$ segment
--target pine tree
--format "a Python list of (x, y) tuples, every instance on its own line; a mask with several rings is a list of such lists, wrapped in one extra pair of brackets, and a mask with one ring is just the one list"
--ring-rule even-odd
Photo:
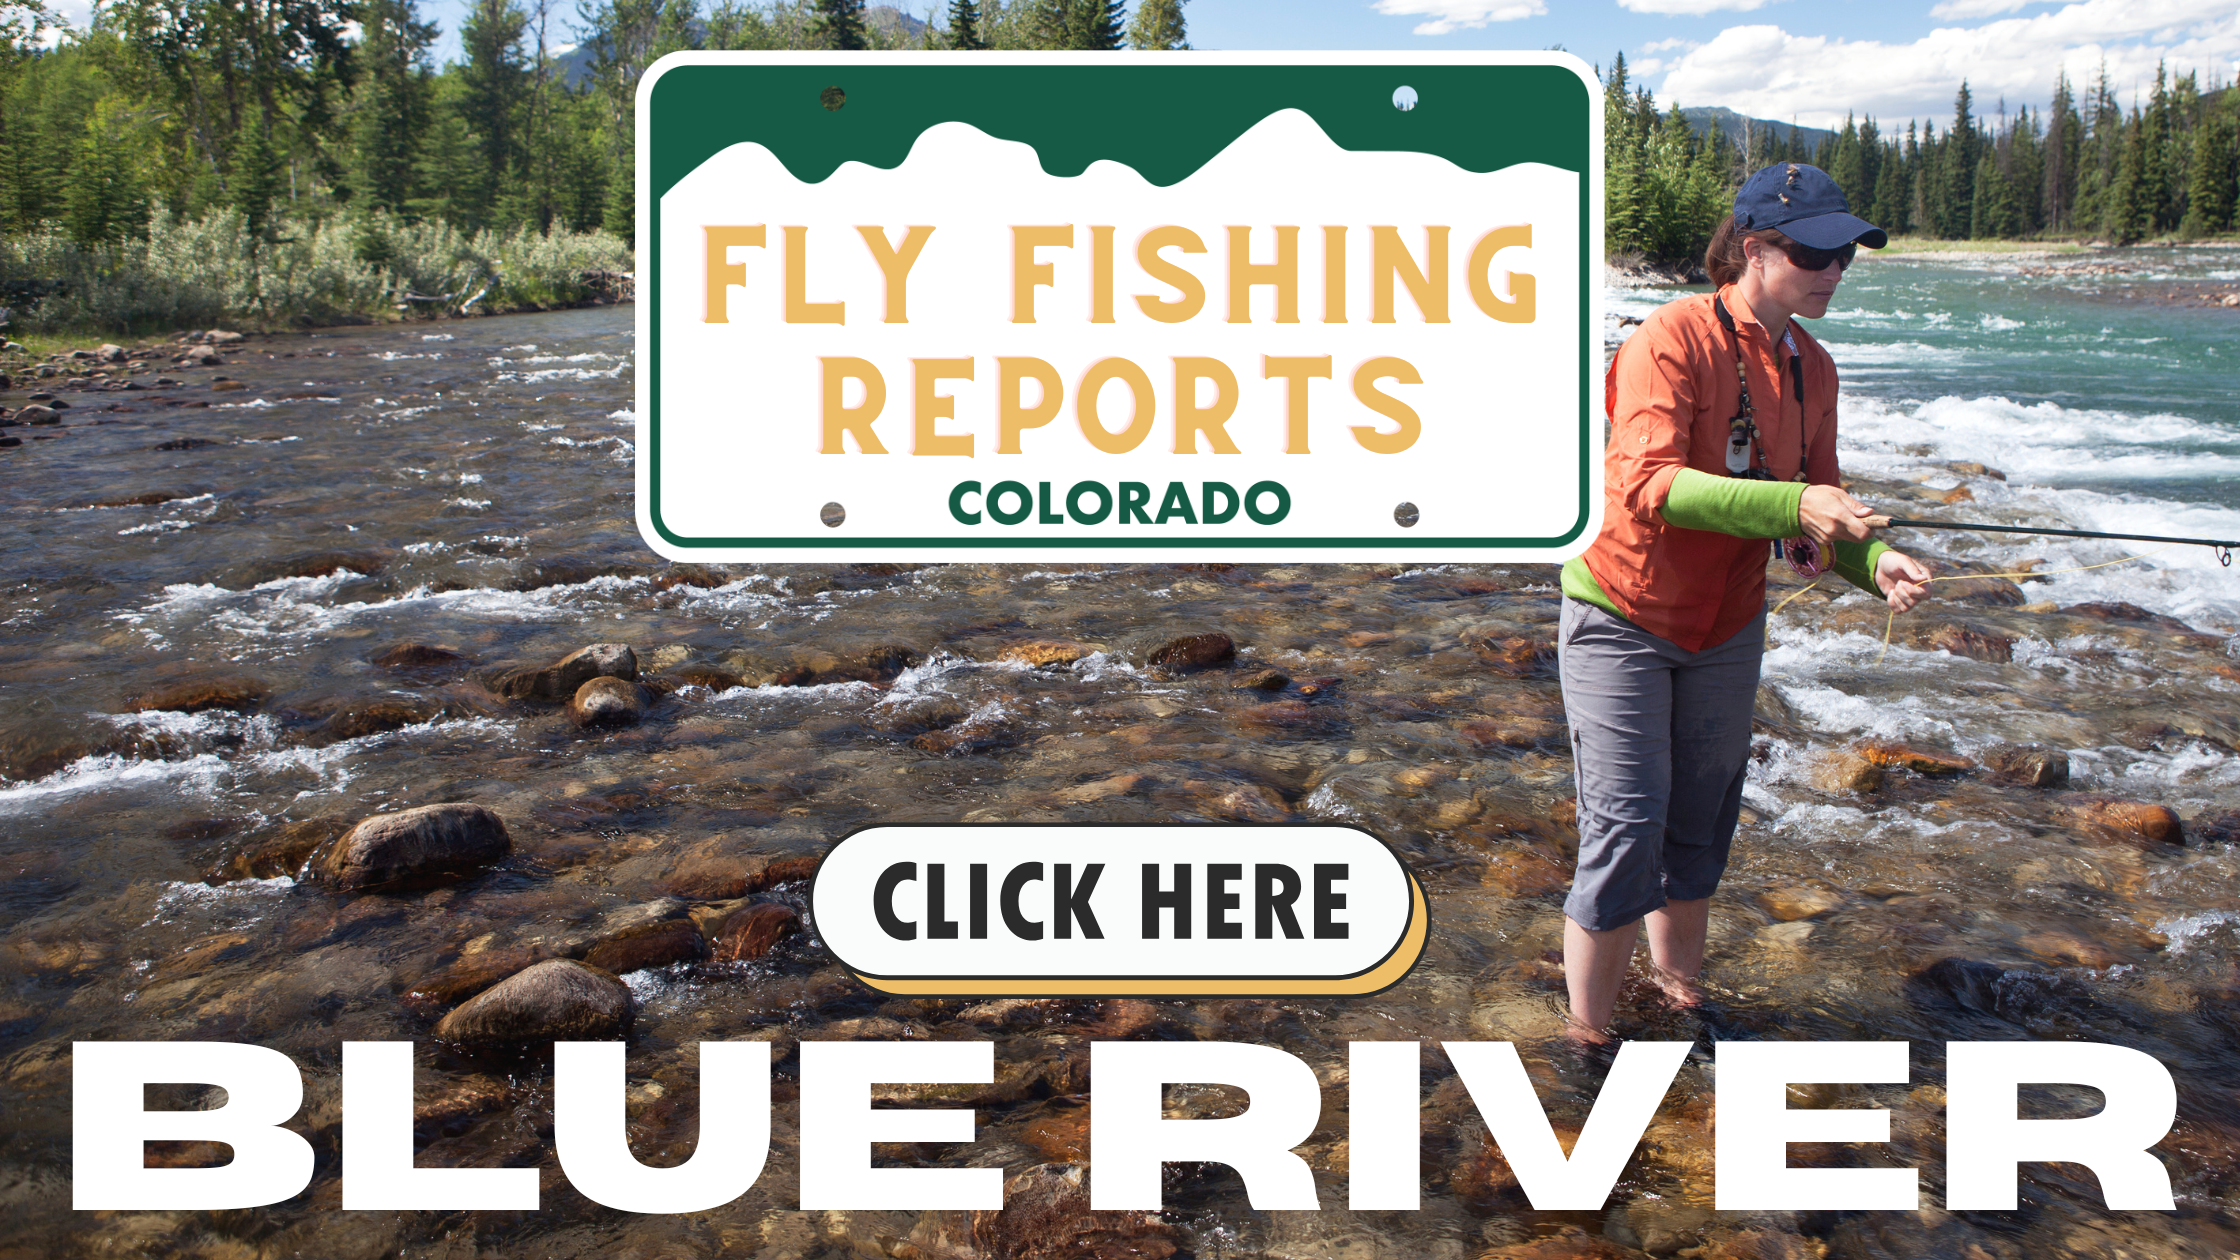
[(1131, 48), (1142, 50), (1185, 50), (1189, 48), (1183, 8), (1187, 0), (1138, 0), (1128, 31), (1128, 43)]
[[(2240, 152), (2236, 152), (2236, 137), (2231, 108), (2210, 108), (2194, 133), (2188, 196), (2188, 212), (2181, 229), (2185, 235), (2196, 236), (2227, 230), (2234, 226), (2236, 182), (2240, 182)], [(2240, 96), (2228, 88), (2227, 97)]]
[(1070, 48), (1077, 29), (1076, 8), (1094, 2), (1094, 0), (1033, 0), (1027, 16), (1027, 33), (1034, 48), (1061, 51)]
[(2143, 214), (2142, 234), (2157, 232), (2173, 227), (2171, 136), (2173, 131), (2172, 102), (2163, 65), (2159, 61), (2146, 112), (2140, 118), (2137, 138), (2141, 147), (2135, 199)]
[(1127, 20), (1125, 0), (1074, 0), (1072, 37), (1069, 46), (1076, 49), (1096, 51), (1117, 50), (1123, 46)]
[(990, 46), (981, 33), (982, 20), (979, 6), (975, 0), (951, 0), (947, 26), (947, 47), (957, 50), (985, 50)]
[(275, 205), (283, 187), (281, 158), (273, 143), (269, 118), (260, 111), (256, 125), (247, 130), (237, 149), (233, 172), (234, 207), (243, 215), (249, 235), (257, 241), (271, 241), (275, 222)]
[(459, 32), (467, 63), (461, 70), (455, 108), (479, 158), (466, 186), (449, 191), (454, 200), (454, 219), (460, 226), (478, 229), (495, 225), (500, 202), (516, 179), (524, 153), (521, 137), (522, 112), (530, 73), (521, 53), (528, 17), (514, 0), (476, 0)]
[(1831, 152), (1825, 169), (1853, 206), (1863, 206), (1872, 190), (1863, 177), (1858, 128), (1848, 111), (1844, 125), (1830, 147)]
[(1906, 232), (1911, 225), (1909, 188), (1903, 153), (1895, 140), (1884, 153), (1880, 162), (1872, 208), (1868, 219), (1894, 236)]
[(1626, 61), (1622, 53), (1617, 54), (1604, 84), (1605, 180), (1605, 240), (1612, 250), (1637, 250), (1645, 247), (1644, 232), (1645, 225), (1640, 198), (1642, 139), (1635, 128), (1632, 104), (1628, 95), (1629, 81)]
[(109, 243), (145, 231), (149, 207), (127, 145), (125, 130), (105, 103), (84, 131), (73, 176), (65, 192), (63, 226), (70, 236), (81, 245), (90, 246)]
[(402, 214), (417, 194), (419, 149), (429, 122), (431, 94), (427, 64), (428, 51), (438, 34), (434, 24), (418, 22), (414, 0), (367, 0), (361, 9), (363, 33), (360, 49), (361, 79), (352, 130), (357, 189), (367, 207)]
[(2043, 221), (2050, 230), (2064, 230), (2070, 227), (2077, 190), (2078, 164), (2081, 155), (2083, 124), (2076, 112), (2069, 82), (2064, 72), (2059, 74), (2048, 116), (2042, 189)]
[(816, 0), (815, 7), (817, 17), (814, 29), (817, 37), (825, 48), (844, 51), (861, 51), (869, 47), (864, 20), (864, 0)]
[(2103, 214), (2103, 230), (2116, 244), (2132, 244), (2152, 230), (2153, 193), (2149, 186), (2143, 116), (2136, 108), (2121, 134), (2120, 161), (2114, 178), (2109, 184)]
[(1982, 146), (1981, 135), (1972, 116), (1972, 95), (1964, 79), (1956, 97), (1954, 123), (1947, 129), (1941, 163), (1944, 180), (1943, 199), (1939, 215), (1939, 234), (1948, 239), (1964, 238), (1972, 234), (1974, 185)]

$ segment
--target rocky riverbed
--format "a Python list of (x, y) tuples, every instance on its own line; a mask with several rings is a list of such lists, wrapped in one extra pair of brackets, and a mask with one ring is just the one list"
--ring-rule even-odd
[[(1965, 534), (1900, 536), (1952, 581), (1890, 634), (1879, 602), (1781, 572), (1744, 825), (1713, 919), (1707, 1012), (1669, 1013), (1640, 986), (1620, 1006), (1625, 1036), (1699, 1042), (1605, 1213), (1532, 1213), (1436, 1042), (1514, 1039), (1559, 1128), (1583, 1123), (1601, 1072), (1561, 1050), (1561, 905), (1573, 849), (1571, 763), (1554, 669), (1554, 570), (1535, 566), (1016, 565), (688, 566), (651, 557), (631, 526), (628, 312), (595, 310), (234, 342), (211, 364), (67, 380), (140, 381), (144, 390), (18, 381), (0, 407), (42, 391), (74, 404), (0, 456), (6, 577), (0, 608), (0, 1196), (17, 1222), (0, 1255), (615, 1255), (1701, 1257), (2223, 1255), (2240, 1246), (2234, 997), (2240, 993), (2240, 680), (2228, 632), (2033, 574), (2126, 554), (1991, 551)], [(1388, 993), (1352, 1000), (938, 1000), (882, 998), (837, 967), (805, 914), (806, 877), (832, 841), (875, 821), (1204, 821), (1358, 823), (1403, 853), (1430, 895), (1434, 928), (1423, 963)], [(1920, 1166), (1927, 1203), (1942, 1193), (1942, 1043), (1953, 1039), (2072, 1038), (2140, 1047), (2175, 1073), (2181, 1120), (2160, 1151), (2180, 1195), (2177, 1214), (2106, 1213), (2086, 1171), (2030, 1165), (2019, 1213), (1711, 1213), (1711, 1043), (1732, 1038), (1912, 1040), (1910, 1084), (1800, 1090), (1799, 1106), (1849, 1099), (1895, 1112), (1889, 1146), (1794, 1148), (1799, 1164)], [(276, 1046), (304, 1068), (317, 1178), (299, 1198), (260, 1212), (74, 1213), (69, 1208), (70, 1042), (80, 1039), (218, 1039)], [(1226, 1039), (1278, 1046), (1313, 1065), (1329, 1100), (1306, 1156), (1325, 1210), (1259, 1214), (1225, 1168), (1173, 1168), (1165, 1215), (1089, 1212), (1084, 1190), (1089, 1042), (1111, 1038)], [(996, 1083), (891, 1094), (979, 1110), (978, 1143), (880, 1147), (885, 1164), (1004, 1166), (1013, 1210), (1000, 1215), (794, 1211), (794, 1084), (804, 1039), (993, 1039)], [(697, 1041), (771, 1040), (777, 1099), (770, 1166), (748, 1195), (701, 1215), (638, 1218), (595, 1206), (567, 1187), (552, 1156), (551, 1039), (627, 1036), (631, 1140), (648, 1163), (683, 1160), (698, 1134)], [(540, 1213), (340, 1213), (338, 1064), (344, 1040), (415, 1040), (420, 1164), (540, 1168)], [(1345, 1041), (1425, 1040), (1424, 1211), (1346, 1212)], [(1859, 460), (1854, 492), (1903, 515), (2028, 520), (2033, 500), (1996, 470), (1884, 450)], [(1170, 1115), (1220, 1115), (1234, 1091), (1175, 1089)], [(2034, 1115), (2077, 1114), (2098, 1104), (2055, 1089), (2025, 1094)], [(222, 1151), (159, 1144), (148, 1158), (180, 1166), (223, 1160)]]

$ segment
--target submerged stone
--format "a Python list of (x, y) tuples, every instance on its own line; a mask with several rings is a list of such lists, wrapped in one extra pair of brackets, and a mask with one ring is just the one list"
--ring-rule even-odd
[(645, 716), (648, 706), (643, 689), (635, 682), (617, 677), (597, 677), (583, 683), (568, 703), (566, 714), (577, 726), (587, 728), (611, 728), (635, 725)]
[(535, 1043), (557, 1040), (609, 1040), (626, 1034), (634, 1017), (630, 991), (615, 976), (594, 966), (572, 960), (554, 959), (537, 963), (486, 990), (445, 1016), (433, 1031), (440, 1040), (472, 1045)]

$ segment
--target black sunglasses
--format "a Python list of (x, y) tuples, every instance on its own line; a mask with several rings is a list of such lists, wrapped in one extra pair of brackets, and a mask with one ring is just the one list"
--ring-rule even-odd
[(1814, 272), (1823, 271), (1833, 263), (1847, 270), (1854, 260), (1857, 250), (1856, 241), (1832, 250), (1815, 248), (1790, 240), (1781, 242), (1778, 246), (1791, 262), (1802, 270)]

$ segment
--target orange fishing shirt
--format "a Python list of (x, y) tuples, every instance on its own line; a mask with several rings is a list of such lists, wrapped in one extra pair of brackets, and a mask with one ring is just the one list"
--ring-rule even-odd
[(1801, 465), (1812, 484), (1840, 484), (1836, 452), (1838, 378), (1832, 358), (1794, 319), (1789, 323), (1802, 368), (1801, 398), (1788, 368), (1789, 348), (1770, 337), (1731, 284), (1718, 292), (1736, 326), (1731, 335), (1717, 318), (1711, 293), (1686, 296), (1655, 310), (1619, 349), (1606, 373), (1606, 409), (1611, 428), (1605, 454), (1606, 510), (1601, 533), (1581, 558), (1603, 591), (1627, 619), (1691, 652), (1722, 643), (1753, 620), (1764, 605), (1769, 542), (1667, 525), (1659, 514), (1675, 475), (1685, 467), (1724, 478), (1730, 419), (1739, 413), (1737, 349), (1747, 376), (1764, 462), (1777, 480), (1793, 480)]

